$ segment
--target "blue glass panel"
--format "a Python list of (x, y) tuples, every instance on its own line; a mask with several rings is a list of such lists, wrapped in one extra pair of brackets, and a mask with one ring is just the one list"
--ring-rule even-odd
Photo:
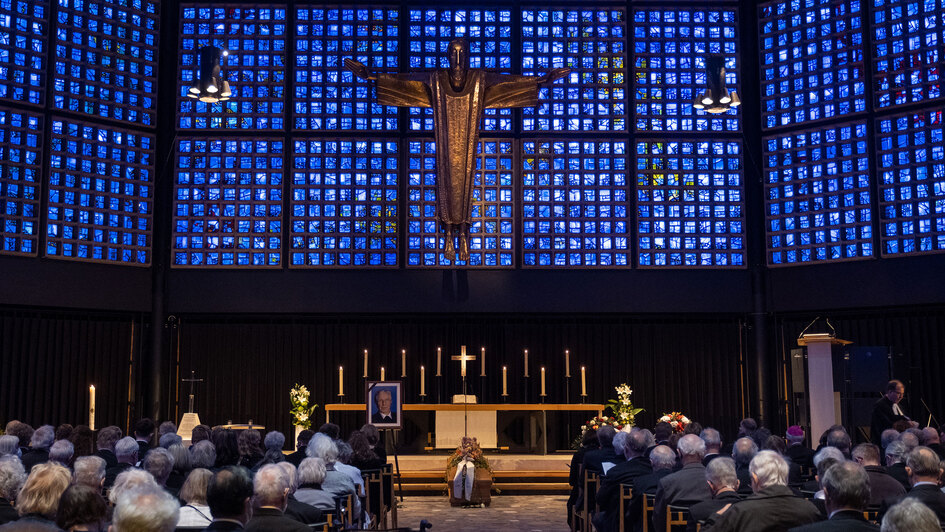
[(0, 5), (0, 98), (15, 101), (41, 105), (45, 104), (47, 45), (47, 36), (49, 5), (47, 0), (1, 0)]
[(945, 41), (945, 0), (873, 0), (872, 13), (874, 84), (875, 106), (880, 108), (942, 98), (943, 51), (942, 46)]
[(745, 268), (745, 206), (741, 141), (652, 140), (636, 142), (638, 258), (640, 268)]
[(553, 141), (528, 139), (523, 142), (523, 261), (525, 267), (582, 267), (627, 268), (631, 266), (629, 246), (630, 233), (628, 212), (630, 208), (629, 187), (627, 180), (627, 143), (603, 141)]
[(36, 113), (0, 108), (0, 156), (0, 253), (37, 256), (40, 196), (40, 187), (42, 168), (43, 117)]
[(281, 267), (283, 169), (283, 141), (259, 138), (222, 139), (218, 138), (186, 138), (177, 140), (177, 164), (175, 186), (172, 245), (174, 267), (228, 268), (251, 267)]
[(640, 131), (739, 131), (741, 127), (738, 106), (722, 114), (712, 114), (692, 108), (694, 97), (707, 88), (705, 61), (709, 55), (719, 54), (725, 56), (726, 86), (740, 94), (740, 77), (737, 12), (734, 8), (726, 9), (675, 9), (634, 9), (633, 39), (633, 99), (636, 116), (635, 130)]
[[(513, 268), (514, 255), (513, 220), (513, 142), (482, 139), (478, 147), (472, 193), (472, 204), (469, 246), (471, 258), (468, 262), (457, 260), (456, 265), (472, 268)], [(407, 197), (407, 249), (408, 267), (445, 267), (453, 265), (444, 255), (446, 237), (436, 216), (436, 184), (435, 143), (431, 140), (414, 140), (408, 142)], [(458, 246), (458, 239), (454, 239), (454, 246)]]
[(100, 118), (105, 118), (149, 126), (156, 126), (158, 43), (160, 2), (153, 0), (59, 0), (56, 21), (55, 61), (53, 83), (53, 104), (55, 108)]
[(568, 67), (573, 70), (568, 77), (539, 90), (539, 105), (535, 108), (523, 108), (523, 128), (527, 131), (626, 131), (628, 115), (626, 107), (626, 57), (626, 11), (620, 8), (594, 9), (540, 9), (524, 8), (522, 12), (522, 73), (526, 75), (541, 75), (554, 68)]
[[(229, 6), (214, 4), (201, 4), (197, 6), (183, 6), (181, 10), (180, 58), (178, 86), (178, 129), (280, 130), (285, 128), (284, 119), (285, 115), (286, 9), (284, 5), (260, 6), (249, 5)], [(208, 45), (213, 45), (229, 52), (221, 61), (221, 71), (231, 87), (234, 96), (228, 101), (207, 104), (185, 96), (196, 75), (199, 49)]]
[(398, 145), (395, 141), (372, 140), (295, 140), (294, 145), (290, 207), (291, 267), (397, 267), (398, 240)]
[(364, 64), (373, 72), (397, 72), (399, 64), (399, 46), (398, 35), (399, 13), (398, 9), (366, 8), (339, 8), (299, 7), (296, 11), (295, 69), (291, 104), (294, 112), (294, 128), (298, 130), (366, 130), (381, 131), (398, 129), (398, 111), (396, 107), (378, 105), (376, 95), (371, 83), (356, 78), (343, 67), (344, 58), (352, 58)]
[(111, 127), (62, 119), (52, 119), (51, 126), (50, 167), (47, 214), (46, 255), (54, 258), (140, 265), (149, 265), (151, 261), (151, 245), (154, 184), (154, 136)]
[(858, 122), (834, 126), (814, 128), (801, 132), (764, 138), (764, 166), (767, 248), (769, 265), (863, 259), (873, 256), (870, 196), (869, 159), (866, 138), (866, 123)]

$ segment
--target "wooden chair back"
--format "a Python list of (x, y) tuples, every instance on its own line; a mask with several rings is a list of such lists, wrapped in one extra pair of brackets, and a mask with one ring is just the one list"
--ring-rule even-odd
[(690, 514), (687, 506), (681, 506), (667, 505), (666, 514), (666, 532), (672, 532), (675, 527), (681, 527), (684, 531), (688, 525)]
[(643, 532), (650, 532), (651, 517), (655, 507), (655, 494), (649, 494), (643, 493), (642, 518)]
[(863, 512), (864, 518), (868, 521), (875, 524), (880, 524), (880, 507), (876, 506), (877, 507), (871, 506), (866, 508)]
[(633, 492), (632, 485), (620, 484), (620, 490), (619, 503), (618, 507), (619, 511), (618, 520), (618, 531), (622, 532), (626, 529), (625, 520), (625, 512), (632, 498)]

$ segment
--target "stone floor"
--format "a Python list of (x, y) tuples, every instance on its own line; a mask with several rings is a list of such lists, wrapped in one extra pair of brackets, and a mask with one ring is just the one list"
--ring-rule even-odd
[(567, 496), (542, 495), (526, 496), (513, 496), (493, 495), (489, 508), (451, 508), (447, 496), (405, 496), (404, 501), (398, 509), (398, 526), (408, 526), (417, 531), (421, 519), (425, 519), (434, 525), (430, 532), (496, 532), (519, 531), (563, 532), (569, 530), (566, 519), (566, 506)]

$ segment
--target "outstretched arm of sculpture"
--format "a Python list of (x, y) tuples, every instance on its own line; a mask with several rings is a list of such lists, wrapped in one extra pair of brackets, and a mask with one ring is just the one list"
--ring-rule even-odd
[(552, 82), (562, 78), (566, 76), (571, 72), (571, 68), (556, 68), (541, 76), (535, 81), (539, 84), (543, 84)]
[(378, 104), (393, 106), (431, 107), (431, 97), (427, 85), (421, 81), (429, 77), (429, 73), (397, 74), (372, 74), (365, 65), (346, 57), (344, 61), (344, 67), (360, 79), (376, 82)]
[(493, 74), (489, 76), (489, 86), (486, 91), (484, 106), (490, 108), (531, 107), (538, 104), (538, 89), (539, 85), (552, 82), (565, 76), (570, 72), (570, 68), (559, 68), (551, 71), (542, 76), (526, 76)]

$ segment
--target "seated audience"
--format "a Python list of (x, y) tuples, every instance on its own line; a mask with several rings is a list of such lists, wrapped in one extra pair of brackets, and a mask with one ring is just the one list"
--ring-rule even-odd
[(216, 460), (215, 469), (221, 469), (227, 466), (239, 464), (240, 458), (238, 439), (236, 432), (230, 429), (221, 429), (212, 431), (211, 436), (216, 452)]
[(20, 517), (19, 523), (29, 522), (30, 524), (55, 526), (54, 522), (58, 508), (59, 500), (62, 494), (71, 483), (71, 475), (68, 469), (58, 464), (48, 462), (35, 465), (15, 499), (15, 506)]
[(382, 460), (377, 454), (367, 438), (362, 431), (356, 430), (351, 433), (348, 442), (352, 449), (351, 465), (362, 471), (378, 470), (382, 468), (386, 465), (386, 461)]
[(67, 467), (71, 464), (74, 453), (74, 447), (72, 443), (67, 440), (57, 440), (51, 445), (49, 452), (49, 460), (60, 464)]
[(95, 454), (95, 433), (86, 425), (77, 425), (74, 429), (69, 439), (74, 447), (73, 463), (77, 457), (85, 456), (90, 456)]
[(734, 461), (727, 457), (721, 457), (706, 466), (705, 478), (712, 494), (712, 498), (692, 505), (689, 509), (690, 517), (687, 529), (692, 532), (697, 531), (697, 525), (705, 521), (713, 514), (726, 505), (741, 500), (741, 496), (737, 492), (739, 482), (737, 478)]
[(167, 434), (177, 434), (177, 427), (175, 423), (171, 421), (165, 421), (160, 424), (158, 431), (158, 435), (159, 441), (161, 437)]
[(750, 463), (758, 451), (758, 447), (752, 439), (747, 437), (742, 437), (735, 441), (732, 452), (732, 457), (736, 467), (736, 472), (739, 483), (738, 493), (747, 495), (752, 493), (750, 472), (749, 469)]
[[(179, 504), (170, 494), (160, 489), (143, 487), (138, 489), (127, 491), (118, 499), (114, 511), (111, 532), (173, 532), (178, 521), (179, 513)], [(157, 449), (151, 449), (147, 455), (151, 454)]]
[(198, 468), (191, 471), (181, 487), (179, 498), (184, 503), (180, 511), (177, 527), (206, 527), (212, 521), (211, 514), (207, 501), (207, 487), (213, 474), (210, 470), (203, 468)]
[(207, 425), (201, 424), (196, 426), (192, 429), (191, 440), (191, 445), (195, 445), (202, 441), (210, 441), (211, 437), (211, 428)]
[(173, 445), (183, 443), (182, 437), (174, 433), (167, 433), (160, 436), (159, 443), (159, 447), (167, 449)]
[(286, 473), (289, 483), (289, 489), (287, 505), (285, 515), (304, 524), (311, 524), (320, 522), (323, 520), (321, 511), (310, 505), (303, 503), (296, 498), (295, 494), (299, 487), (298, 475), (296, 466), (287, 461), (284, 461), (277, 464)]
[(84, 485), (72, 485), (65, 490), (60, 498), (56, 518), (56, 525), (61, 529), (67, 532), (103, 532), (107, 531), (108, 511), (106, 502), (99, 491)]
[[(628, 530), (642, 530), (643, 526), (642, 517), (643, 499), (644, 495), (648, 495), (650, 499), (654, 498), (660, 482), (665, 477), (672, 473), (676, 463), (676, 455), (669, 446), (659, 445), (651, 449), (649, 458), (654, 472), (635, 478), (632, 497), (629, 507), (625, 509), (625, 522)], [(652, 525), (648, 525), (652, 530)]]
[(588, 429), (583, 432), (581, 443), (578, 449), (572, 457), (569, 468), (569, 478), (568, 482), (570, 487), (569, 497), (566, 505), (567, 513), (567, 519), (570, 526), (572, 521), (572, 515), (574, 507), (583, 508), (583, 485), (584, 481), (583, 462), (585, 454), (600, 447), (599, 446), (596, 429)]
[(120, 428), (116, 426), (107, 426), (99, 431), (96, 440), (96, 444), (97, 450), (96, 455), (104, 459), (106, 463), (106, 468), (118, 466), (118, 462), (115, 453), (115, 447), (117, 443), (122, 437), (122, 433)]
[(372, 448), (380, 459), (387, 463), (387, 454), (383, 445), (380, 441), (380, 431), (372, 424), (365, 424), (360, 429), (367, 439)]
[(801, 476), (801, 471), (800, 466), (796, 464), (785, 454), (787, 449), (785, 441), (780, 436), (772, 435), (767, 438), (762, 446), (762, 450), (770, 450), (778, 453), (785, 459), (789, 466), (789, 485), (800, 485), (802, 481)]
[(706, 453), (702, 464), (707, 466), (710, 461), (720, 456), (722, 444), (722, 439), (720, 433), (715, 428), (707, 427), (700, 432), (699, 435), (705, 443), (706, 449)]
[(263, 452), (260, 445), (261, 441), (261, 437), (259, 431), (254, 429), (247, 429), (239, 432), (237, 437), (239, 454), (239, 465), (247, 468), (251, 470), (257, 469), (263, 460)]
[(813, 468), (813, 462), (812, 464), (813, 453), (809, 446), (804, 443), (806, 435), (803, 429), (800, 426), (794, 425), (789, 427), (786, 433), (786, 439), (788, 446), (785, 455), (802, 468)]
[(931, 449), (938, 455), (940, 459), (945, 460), (945, 446), (942, 445), (939, 431), (932, 427), (927, 427), (923, 429), (925, 446)]
[(91, 488), (102, 494), (105, 487), (107, 472), (104, 459), (98, 456), (84, 456), (76, 459), (73, 469), (73, 483), (77, 485), (83, 485)]
[[(794, 532), (863, 532), (878, 531), (879, 527), (867, 521), (863, 513), (870, 499), (869, 475), (861, 465), (851, 461), (845, 461), (836, 463), (824, 472), (821, 483), (824, 489), (827, 520), (790, 529)], [(828, 458), (825, 462), (834, 460)]]
[(843, 455), (845, 459), (849, 459), (851, 450), (851, 438), (844, 428), (841, 427), (831, 430), (827, 433), (826, 444), (828, 446), (837, 448)]
[(0, 436), (0, 456), (14, 456), (19, 458), (21, 454), (21, 450), (19, 444), (19, 438), (13, 435), (6, 435)]
[(328, 422), (319, 427), (318, 433), (326, 435), (333, 440), (338, 440), (341, 436), (341, 431), (339, 426), (333, 423)]
[(885, 500), (900, 497), (905, 494), (905, 489), (898, 481), (888, 474), (880, 464), (880, 448), (872, 443), (862, 443), (853, 448), (851, 455), (853, 460), (863, 466), (869, 477), (870, 493), (870, 506), (878, 506)]
[(600, 510), (594, 517), (594, 524), (598, 531), (615, 531), (619, 522), (619, 500), (622, 484), (634, 485), (634, 481), (640, 476), (653, 473), (653, 469), (649, 461), (643, 456), (647, 448), (647, 437), (639, 428), (633, 428), (630, 433), (621, 432), (617, 436), (626, 435), (620, 439), (624, 440), (623, 447), (625, 461), (619, 463), (609, 470), (607, 474), (602, 479), (596, 497)]
[(305, 450), (308, 444), (315, 432), (308, 429), (305, 429), (299, 432), (296, 444), (296, 450), (285, 457), (285, 459), (297, 467), (306, 456), (305, 454)]
[(106, 469), (105, 478), (105, 489), (110, 488), (119, 474), (135, 466), (139, 459), (139, 451), (140, 447), (139, 443), (130, 437), (124, 437), (117, 442), (114, 446), (114, 453), (117, 464)]
[(55, 441), (66, 440), (70, 440), (71, 436), (74, 431), (74, 427), (70, 424), (64, 423), (56, 427), (55, 434)]
[(907, 492), (911, 487), (904, 459), (906, 452), (906, 445), (897, 440), (890, 443), (887, 447), (885, 452), (886, 468), (887, 473), (899, 482)]
[(228, 466), (213, 475), (207, 487), (207, 501), (213, 520), (205, 531), (221, 531), (242, 530), (252, 515), (253, 482), (249, 470), (238, 466)]
[(882, 431), (881, 436), (881, 441), (880, 446), (884, 456), (885, 452), (891, 442), (898, 440), (900, 434), (897, 430), (890, 428)]
[(672, 426), (667, 422), (658, 422), (654, 428), (654, 447), (660, 445), (665, 445), (669, 446), (669, 442), (673, 432)]
[(705, 442), (696, 435), (688, 434), (679, 439), (677, 446), (677, 450), (682, 466), (680, 470), (667, 476), (660, 480), (655, 499), (653, 521), (656, 530), (665, 530), (666, 510), (667, 505), (688, 506), (712, 498), (712, 495), (705, 479), (705, 467), (702, 463), (705, 453)]
[(935, 514), (931, 509), (916, 499), (907, 497), (889, 509), (882, 518), (881, 532), (938, 532), (942, 530)]
[(25, 481), (27, 477), (21, 462), (15, 455), (0, 455), (0, 525), (19, 519), (19, 515), (13, 506), (13, 502)]
[(803, 484), (800, 489), (804, 492), (817, 492), (821, 489), (819, 481), (820, 476), (818, 474), (826, 471), (826, 468), (821, 468), (821, 462), (829, 458), (837, 462), (841, 462), (845, 460), (843, 455), (837, 448), (824, 446), (819, 449), (814, 455), (813, 462), (815, 469), (815, 478)]
[(154, 435), (155, 427), (154, 421), (149, 418), (142, 418), (136, 422), (133, 428), (134, 439), (139, 446), (138, 455), (143, 457), (151, 448), (151, 443)]
[(909, 453), (914, 449), (919, 446), (919, 441), (917, 436), (913, 433), (908, 431), (904, 431), (899, 435), (899, 440), (905, 447), (905, 453)]
[(256, 532), (307, 532), (309, 527), (284, 515), (289, 491), (289, 480), (282, 468), (275, 464), (266, 464), (260, 468), (254, 477), (253, 488), (255, 506), (252, 517), (246, 525), (244, 530)]
[(173, 494), (178, 494), (192, 468), (191, 453), (181, 444), (174, 444), (167, 449), (172, 459), (173, 466), (166, 482), (166, 489)]
[(264, 443), (265, 451), (262, 462), (264, 464), (276, 464), (285, 460), (285, 456), (282, 451), (286, 438), (281, 432), (275, 431), (269, 431), (264, 438)]
[(47, 462), (49, 459), (49, 450), (55, 439), (55, 428), (50, 425), (43, 425), (34, 431), (30, 439), (29, 450), (24, 452), (21, 459), (28, 474), (34, 465)]
[(600, 447), (597, 449), (589, 451), (585, 454), (583, 462), (583, 469), (601, 475), (606, 474), (606, 471), (619, 462), (613, 444), (613, 439), (616, 434), (616, 430), (613, 426), (607, 425), (603, 425), (597, 431), (598, 440)]
[(354, 495), (353, 508), (355, 515), (360, 515), (361, 509), (357, 490), (350, 474), (344, 471), (338, 459), (339, 452), (337, 444), (325, 434), (321, 433), (314, 435), (306, 451), (309, 456), (320, 458), (324, 461), (326, 471), (324, 479), (321, 483), (321, 488), (335, 497), (343, 497), (349, 495)]
[(295, 494), (297, 500), (323, 511), (333, 511), (335, 507), (333, 494), (321, 488), (326, 476), (326, 469), (324, 461), (319, 458), (305, 458), (298, 469), (298, 477), (299, 487)]
[(191, 457), (191, 465), (194, 469), (198, 468), (213, 469), (217, 460), (216, 451), (212, 443), (208, 440), (202, 440), (190, 447)]
[(139, 469), (133, 468), (120, 473), (116, 479), (114, 484), (108, 492), (108, 501), (114, 507), (117, 503), (119, 498), (125, 493), (139, 489), (162, 489), (155, 481), (153, 476), (146, 471)]
[(784, 530), (792, 527), (816, 522), (820, 517), (820, 513), (811, 502), (794, 496), (792, 490), (787, 486), (788, 466), (785, 460), (773, 451), (760, 451), (751, 461), (750, 466), (753, 494), (741, 501), (724, 507), (708, 518), (702, 532), (724, 532), (729, 531), (736, 532), (754, 530)]
[[(941, 524), (945, 524), (945, 494), (941, 490), (938, 483), (943, 473), (940, 461), (936, 453), (926, 447), (919, 446), (905, 456), (905, 467), (913, 487), (904, 497), (918, 500), (931, 509), (935, 514)], [(897, 502), (902, 499), (884, 501), (884, 510), (893, 503)]]
[(18, 445), (22, 454), (29, 450), (29, 444), (34, 431), (33, 427), (17, 420), (8, 421), (4, 432), (8, 435), (16, 436), (18, 440)]
[(167, 481), (173, 468), (174, 464), (173, 458), (168, 450), (160, 447), (150, 450), (142, 462), (142, 468), (153, 476), (156, 483), (162, 488), (166, 488)]

